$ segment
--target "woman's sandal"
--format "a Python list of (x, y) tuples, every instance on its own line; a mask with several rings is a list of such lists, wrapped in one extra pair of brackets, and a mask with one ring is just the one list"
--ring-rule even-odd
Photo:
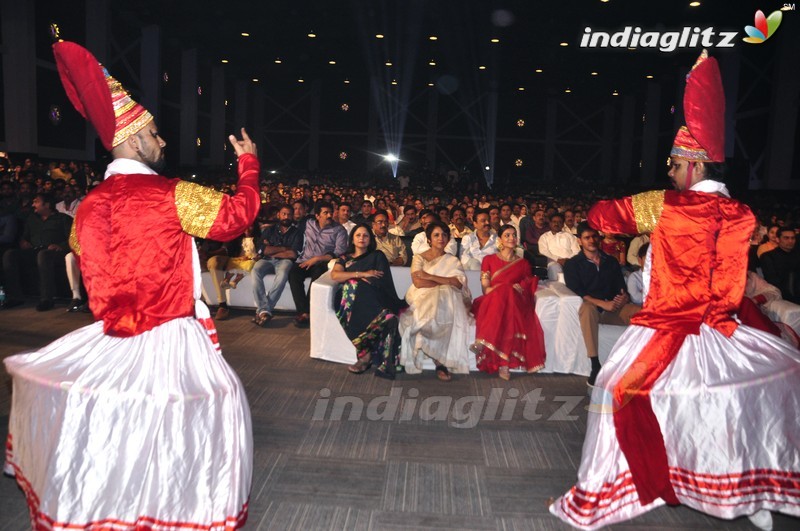
[(354, 374), (362, 374), (368, 370), (369, 370), (372, 364), (368, 358), (367, 360), (360, 360), (355, 364), (348, 366), (348, 371)]
[(510, 379), (510, 371), (508, 367), (506, 366), (501, 366), (499, 369), (499, 377), (505, 381), (509, 381)]
[(439, 380), (444, 382), (451, 381), (452, 377), (447, 368), (441, 364), (436, 367), (436, 375)]

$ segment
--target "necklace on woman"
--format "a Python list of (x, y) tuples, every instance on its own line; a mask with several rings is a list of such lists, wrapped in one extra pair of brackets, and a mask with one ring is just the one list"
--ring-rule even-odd
[(496, 254), (505, 262), (510, 262), (515, 261), (518, 257), (512, 250), (507, 258), (503, 252), (500, 252)]

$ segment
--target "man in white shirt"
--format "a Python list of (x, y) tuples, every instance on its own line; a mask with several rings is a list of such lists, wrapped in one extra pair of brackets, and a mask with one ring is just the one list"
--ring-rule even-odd
[(77, 193), (77, 189), (71, 185), (67, 184), (64, 188), (62, 195), (62, 201), (56, 203), (55, 208), (57, 211), (68, 215), (73, 218), (74, 218), (78, 207), (83, 198)]
[(413, 205), (405, 205), (403, 208), (403, 213), (402, 217), (398, 218), (395, 226), (391, 227), (389, 232), (401, 237), (409, 235), (416, 235), (421, 229), (420, 223), (417, 219), (417, 208)]
[(626, 257), (628, 263), (632, 266), (639, 266), (639, 249), (645, 244), (649, 243), (649, 235), (644, 233), (633, 238), (628, 248), (628, 251)]
[[(65, 262), (68, 281), (72, 295), (72, 299), (67, 310), (69, 312), (79, 312), (88, 313), (89, 309), (81, 294), (81, 275), (75, 254), (70, 252), (65, 255)], [(74, 218), (78, 207), (83, 199), (80, 194), (78, 188), (67, 184), (62, 194), (62, 200), (55, 205), (56, 210), (69, 216)]]
[(627, 287), (631, 302), (634, 304), (642, 305), (644, 298), (644, 283), (643, 272), (646, 255), (649, 244), (649, 242), (639, 246), (637, 253), (637, 265), (639, 269), (630, 274), (626, 281)]
[(550, 230), (540, 236), (538, 244), (540, 254), (548, 258), (548, 279), (553, 280), (558, 280), (558, 276), (562, 271), (562, 267), (567, 260), (580, 252), (580, 246), (577, 238), (571, 234), (563, 230), (564, 224), (564, 216), (559, 213), (555, 213), (550, 216)]
[(482, 261), (485, 256), (497, 253), (497, 233), (489, 226), (489, 213), (484, 209), (478, 209), (475, 213), (475, 231), (464, 236), (461, 242), (462, 249), (460, 259), (465, 270), (480, 270)]
[(356, 223), (350, 220), (351, 212), (351, 208), (350, 204), (346, 203), (339, 204), (338, 213), (338, 223), (344, 227), (348, 235), (354, 226), (355, 227)]
[(518, 237), (520, 232), (519, 227), (519, 223), (513, 219), (512, 213), (513, 211), (512, 205), (508, 203), (504, 203), (500, 208), (500, 222), (501, 226), (510, 224), (515, 227)]
[(577, 237), (577, 227), (575, 215), (573, 211), (568, 209), (564, 211), (564, 226), (563, 231), (571, 234)]
[(450, 227), (452, 238), (460, 239), (474, 231), (466, 225), (466, 215), (465, 210), (462, 206), (457, 206), (452, 209)]
[[(439, 221), (438, 215), (430, 211), (425, 211), (424, 215), (421, 216), (420, 223), (423, 230), (418, 234), (414, 238), (411, 245), (412, 253), (415, 255), (426, 251), (430, 249), (425, 230), (430, 223), (434, 221)], [(445, 252), (457, 257), (458, 250), (457, 243), (454, 238), (450, 238), (445, 248)]]

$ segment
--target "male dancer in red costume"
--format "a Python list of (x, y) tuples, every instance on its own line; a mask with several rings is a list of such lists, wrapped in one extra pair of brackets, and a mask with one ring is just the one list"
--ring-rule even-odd
[(718, 180), (724, 156), (724, 96), (717, 62), (704, 51), (688, 76), (683, 106), (687, 125), (679, 130), (672, 149), (669, 176), (676, 190), (647, 192), (619, 200), (598, 202), (589, 212), (588, 221), (598, 230), (616, 233), (653, 233), (644, 272), (645, 302), (598, 375), (577, 484), (549, 507), (552, 513), (575, 527), (592, 529), (627, 520), (658, 506), (683, 504), (716, 517), (728, 519), (746, 515), (761, 529), (771, 528), (771, 510), (800, 516), (800, 426), (796, 420), (800, 405), (800, 352), (777, 337), (740, 324), (734, 315), (745, 290), (749, 238), (756, 222), (749, 208), (730, 198), (725, 185)]
[(260, 205), (256, 148), (242, 128), (243, 141), (229, 137), (238, 157), (239, 178), (236, 195), (231, 197), (202, 186), (158, 175), (166, 146), (150, 113), (135, 101), (86, 49), (63, 40), (53, 46), (60, 77), (73, 106), (93, 124), (105, 148), (114, 156), (102, 184), (92, 191), (78, 209), (69, 243), (79, 260), (95, 323), (71, 333), (36, 352), (12, 356), (4, 361), (13, 381), (7, 460), (27, 498), (34, 529), (67, 528), (234, 529), (245, 523), (252, 470), (252, 441), (249, 407), (240, 381), (221, 356), (208, 309), (199, 300), (200, 267), (193, 236), (224, 241), (236, 237), (253, 223)]

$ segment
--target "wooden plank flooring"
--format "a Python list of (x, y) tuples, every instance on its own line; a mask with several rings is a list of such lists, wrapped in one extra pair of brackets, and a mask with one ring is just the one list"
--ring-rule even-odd
[[(559, 530), (569, 528), (547, 513), (546, 499), (560, 495), (573, 484), (580, 459), (586, 420), (585, 378), (575, 376), (553, 375), (514, 375), (509, 383), (481, 374), (457, 376), (448, 384), (440, 383), (432, 372), (385, 381), (370, 375), (350, 375), (343, 366), (309, 358), (309, 331), (295, 329), (288, 315), (278, 315), (267, 330), (254, 327), (247, 312), (233, 310), (231, 320), (217, 323), (225, 357), (243, 381), (252, 410), (255, 466), (247, 529), (351, 529), (355, 530), (428, 529)], [(23, 307), (0, 312), (0, 357), (39, 347), (91, 321), (90, 315), (65, 313), (63, 306), (40, 315), (30, 302)], [(681, 507), (659, 509), (614, 529), (719, 529), (740, 530), (753, 528), (746, 519), (724, 522)], [(12, 479), (0, 478), (0, 531), (30, 529), (24, 497)], [(0, 370), (0, 437), (5, 441), (10, 403), (10, 378)], [(775, 529), (798, 529), (799, 520), (775, 514)], [(561, 397), (573, 397), (574, 407)]]

